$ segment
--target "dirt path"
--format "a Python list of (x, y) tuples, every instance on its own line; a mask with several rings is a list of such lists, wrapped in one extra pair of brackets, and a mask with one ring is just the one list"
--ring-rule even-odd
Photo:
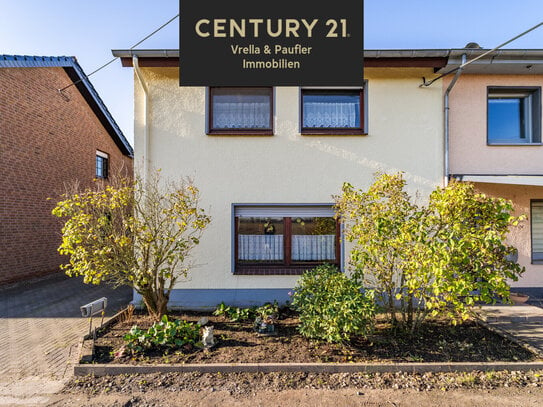
[(225, 407), (229, 406), (244, 407), (271, 406), (327, 406), (342, 407), (347, 406), (398, 407), (471, 406), (497, 407), (508, 406), (540, 406), (543, 399), (543, 388), (523, 389), (500, 388), (496, 390), (458, 390), (445, 392), (441, 391), (420, 392), (411, 390), (367, 390), (347, 389), (335, 390), (309, 389), (274, 392), (267, 391), (249, 395), (232, 395), (226, 391), (194, 391), (172, 392), (155, 390), (144, 393), (140, 392), (128, 394), (118, 393), (104, 395), (90, 396), (82, 394), (73, 394), (55, 395), (51, 400), (51, 406), (72, 406), (76, 407), (89, 406), (188, 406)]

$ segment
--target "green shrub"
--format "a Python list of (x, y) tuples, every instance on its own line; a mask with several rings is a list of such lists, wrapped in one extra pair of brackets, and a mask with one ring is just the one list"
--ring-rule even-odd
[(169, 321), (165, 314), (160, 321), (153, 324), (147, 331), (143, 330), (134, 325), (129, 332), (123, 337), (126, 343), (126, 347), (134, 353), (138, 353), (155, 348), (178, 348), (187, 345), (194, 345), (199, 339), (199, 325), (180, 320)]
[(253, 320), (259, 315), (263, 320), (273, 315), (278, 315), (279, 309), (277, 302), (272, 303), (267, 303), (259, 307), (241, 308), (237, 307), (227, 306), (223, 301), (219, 304), (213, 314), (217, 316), (222, 316), (229, 319), (230, 321), (235, 322)]
[(305, 273), (299, 280), (292, 297), (292, 304), (299, 313), (300, 324), (298, 329), (303, 336), (310, 338), (320, 339), (330, 342), (341, 342), (350, 340), (353, 335), (366, 335), (370, 333), (373, 327), (376, 305), (371, 291), (361, 292), (361, 285), (355, 280), (348, 277), (331, 265), (323, 265)]

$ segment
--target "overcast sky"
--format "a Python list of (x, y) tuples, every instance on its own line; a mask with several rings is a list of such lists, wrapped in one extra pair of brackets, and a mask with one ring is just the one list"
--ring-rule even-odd
[[(0, 0), (0, 54), (60, 56), (64, 55), (75, 56), (87, 74), (111, 59), (111, 49), (127, 49), (178, 13), (178, 0)], [(461, 48), (469, 42), (476, 42), (486, 48), (492, 48), (543, 21), (543, 0), (457, 0), (453, 2), (440, 2), (433, 0), (365, 0), (365, 36), (364, 41), (366, 49), (406, 49)], [(131, 69), (121, 67), (118, 61), (89, 78), (131, 143), (133, 139), (133, 78)], [(178, 19), (137, 48), (149, 49), (178, 48)], [(543, 49), (543, 26), (512, 43), (507, 48), (532, 48)]]

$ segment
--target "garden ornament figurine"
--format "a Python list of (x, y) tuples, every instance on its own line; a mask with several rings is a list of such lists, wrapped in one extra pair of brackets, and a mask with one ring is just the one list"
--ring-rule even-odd
[(207, 326), (203, 327), (202, 343), (204, 347), (204, 348), (208, 348), (212, 347), (216, 344), (215, 343), (213, 335), (213, 331), (214, 327), (212, 326)]

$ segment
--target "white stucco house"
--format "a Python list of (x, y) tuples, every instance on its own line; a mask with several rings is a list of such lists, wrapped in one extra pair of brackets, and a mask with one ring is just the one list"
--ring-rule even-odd
[[(246, 306), (274, 300), (285, 301), (301, 272), (323, 262), (334, 263), (343, 269), (347, 268), (349, 248), (342, 239), (340, 227), (333, 218), (332, 196), (339, 193), (344, 181), (362, 188), (370, 186), (376, 171), (392, 172), (403, 171), (411, 193), (424, 196), (451, 177), (463, 179), (484, 170), (485, 174), (518, 175), (525, 171), (532, 185), (517, 196), (510, 187), (500, 188), (503, 179), (468, 179), (477, 182), (477, 186), (522, 202), (543, 200), (543, 187), (533, 186), (543, 180), (541, 125), (534, 125), (530, 144), (501, 146), (501, 154), (513, 148), (518, 167), (504, 166), (495, 161), (489, 170), (482, 163), (495, 158), (491, 153), (478, 163), (477, 154), (487, 154), (486, 107), (502, 94), (489, 90), (507, 83), (513, 90), (506, 92), (506, 99), (523, 98), (521, 88), (529, 86), (528, 94), (539, 95), (543, 81), (540, 62), (532, 63), (538, 68), (530, 73), (486, 72), (493, 60), (489, 57), (459, 74), (452, 88), (447, 90), (453, 75), (440, 78), (440, 74), (458, 65), (459, 50), (386, 50), (365, 52), (364, 86), (357, 88), (265, 87), (179, 87), (179, 54), (177, 50), (117, 50), (112, 53), (121, 58), (123, 66), (134, 67), (135, 139), (135, 165), (141, 174), (160, 167), (166, 177), (191, 176), (202, 193), (202, 201), (213, 219), (195, 253), (196, 267), (187, 281), (180, 284), (171, 296), (171, 305), (192, 308), (212, 307), (221, 302)], [(543, 239), (543, 209), (543, 205), (531, 204), (536, 220), (530, 217), (527, 228), (511, 239), (524, 239), (519, 246), (519, 261), (529, 269), (526, 279), (517, 282), (518, 289), (539, 290), (543, 285), (543, 265), (536, 265)], [(540, 96), (532, 98), (532, 120), (541, 122)], [(430, 86), (421, 86), (423, 80), (438, 79)], [(531, 161), (527, 168), (522, 157), (525, 152)], [(463, 167), (467, 153), (473, 165)], [(531, 243), (525, 243), (527, 229), (531, 231)], [(508, 65), (520, 70), (515, 61)], [(471, 56), (483, 51), (469, 50)]]

